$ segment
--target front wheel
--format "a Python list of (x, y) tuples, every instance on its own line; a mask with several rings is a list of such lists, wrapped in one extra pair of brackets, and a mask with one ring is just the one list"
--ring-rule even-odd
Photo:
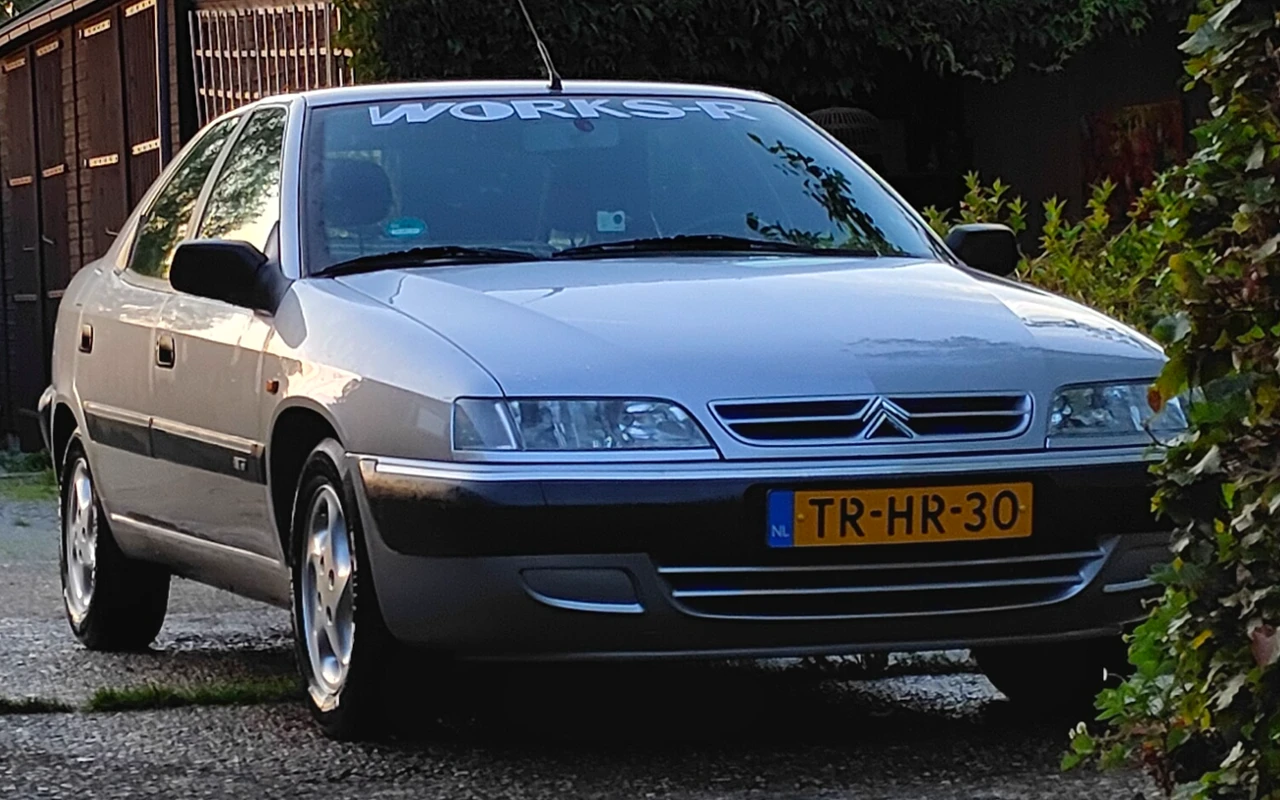
[(1033, 710), (1055, 712), (1077, 712), (1090, 710), (1097, 695), (1107, 684), (1109, 676), (1123, 676), (1129, 672), (1126, 647), (1122, 637), (1066, 642), (977, 648), (973, 652), (976, 661), (993, 685), (1015, 704)]
[(294, 639), (298, 665), (307, 686), (308, 705), (324, 734), (337, 739), (369, 738), (381, 732), (394, 645), (382, 621), (353, 494), (343, 476), (344, 452), (335, 440), (325, 440), (312, 451), (304, 466), (295, 497), (291, 547)]
[(161, 629), (167, 609), (170, 580), (169, 573), (159, 566), (130, 559), (123, 554), (116, 543), (100, 502), (93, 474), (78, 435), (74, 436), (66, 452), (61, 483), (61, 526), (60, 567), (66, 616), (75, 636), (90, 650), (129, 651), (146, 649)]

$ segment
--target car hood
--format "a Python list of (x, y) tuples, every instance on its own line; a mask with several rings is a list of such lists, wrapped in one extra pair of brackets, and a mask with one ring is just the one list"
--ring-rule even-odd
[(676, 399), (693, 409), (713, 400), (731, 398), (1026, 390), (1041, 395), (1064, 383), (1117, 378), (1149, 378), (1158, 373), (1164, 357), (1156, 344), (1117, 322), (1070, 301), (1010, 281), (928, 260), (753, 256), (747, 257), (676, 256), (418, 268), (345, 276), (338, 280), (433, 329), (477, 361), (512, 396), (638, 396)]

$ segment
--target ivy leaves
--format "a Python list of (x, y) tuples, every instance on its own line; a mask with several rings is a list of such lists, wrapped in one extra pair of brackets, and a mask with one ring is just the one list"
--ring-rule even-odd
[(1160, 604), (1132, 636), (1130, 656), (1137, 670), (1133, 678), (1102, 694), (1097, 705), (1110, 730), (1098, 738), (1083, 729), (1075, 731), (1072, 752), (1083, 758), (1109, 752), (1109, 761), (1141, 764), (1173, 797), (1280, 799), (1280, 485), (1280, 189), (1280, 16), (1272, 0), (1206, 0), (1189, 25), (1187, 73), (1212, 91), (1211, 115), (1195, 132), (1200, 149), (1188, 162), (1165, 177), (1157, 216), (1181, 310), (1154, 327), (1171, 358), (1156, 387), (1163, 397), (1191, 394), (1191, 430), (1158, 467), (1157, 507), (1178, 526), (1174, 562), (1160, 578), (1167, 588)]
[[(1212, 115), (1194, 131), (1200, 148), (1187, 164), (1159, 177), (1141, 196), (1118, 231), (1106, 209), (1110, 186), (1095, 187), (1086, 218), (1074, 223), (1064, 219), (1060, 202), (1047, 200), (1040, 255), (1024, 261), (1018, 275), (1031, 282), (1076, 298), (1151, 331), (1171, 357), (1153, 389), (1155, 406), (1175, 397), (1189, 398), (1190, 432), (1176, 440), (1157, 469), (1156, 506), (1177, 528), (1170, 564), (1153, 577), (1166, 588), (1163, 597), (1129, 639), (1133, 676), (1098, 697), (1100, 732), (1082, 724), (1072, 731), (1064, 769), (1092, 760), (1104, 766), (1142, 765), (1168, 796), (1190, 799), (1280, 800), (1280, 187), (1280, 14), (1273, 0), (1206, 0), (1189, 25), (1187, 71), (1212, 91)], [(1024, 207), (998, 182), (987, 187), (970, 175), (961, 221), (995, 221), (1025, 228)], [(940, 233), (950, 224), (949, 215), (928, 208), (925, 215)]]

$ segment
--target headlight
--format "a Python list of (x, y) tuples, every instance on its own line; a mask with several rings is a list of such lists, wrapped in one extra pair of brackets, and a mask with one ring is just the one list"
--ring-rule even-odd
[(1151, 434), (1175, 434), (1186, 430), (1187, 424), (1184, 401), (1177, 398), (1171, 400), (1157, 413), (1148, 399), (1149, 382), (1081, 385), (1058, 389), (1050, 408), (1049, 439), (1077, 441), (1082, 438), (1113, 437), (1141, 437), (1150, 442)]
[(669, 402), (647, 399), (525, 399), (503, 400), (464, 398), (455, 402), (453, 429), (454, 449), (469, 451), (576, 451), (676, 449), (707, 448), (711, 446), (699, 426), (682, 407)]

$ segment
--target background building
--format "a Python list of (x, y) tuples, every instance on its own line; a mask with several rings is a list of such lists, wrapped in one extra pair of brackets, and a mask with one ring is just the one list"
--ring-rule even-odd
[(72, 274), (107, 250), (123, 220), (179, 146), (208, 119), (245, 102), (275, 93), (351, 82), (349, 55), (331, 45), (342, 18), (329, 4), (257, 4), (172, 0), (49, 0), (0, 27), (0, 214), (4, 218), (0, 242), (0, 432), (28, 449), (40, 446), (34, 406), (49, 377), (50, 334), (62, 293)]

